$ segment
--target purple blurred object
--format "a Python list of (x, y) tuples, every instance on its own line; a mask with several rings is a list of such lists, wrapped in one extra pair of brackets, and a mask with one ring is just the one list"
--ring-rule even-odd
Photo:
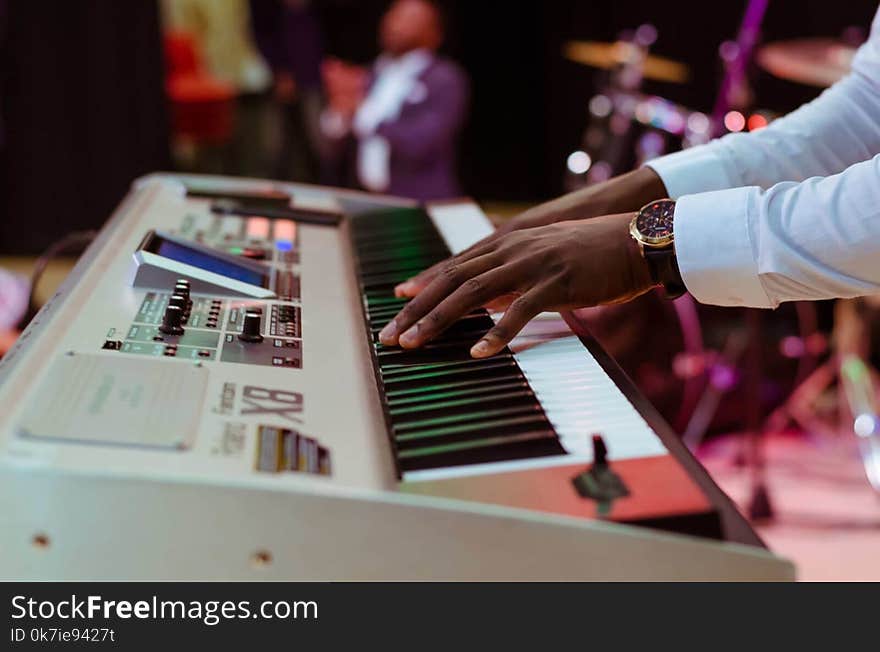
[(17, 326), (27, 310), (29, 295), (29, 289), (27, 281), (23, 278), (0, 268), (0, 331), (12, 330)]

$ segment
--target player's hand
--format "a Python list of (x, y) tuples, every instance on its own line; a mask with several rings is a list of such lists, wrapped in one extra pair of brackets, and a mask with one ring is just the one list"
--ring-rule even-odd
[(624, 301), (644, 293), (652, 287), (649, 271), (637, 244), (629, 234), (629, 224), (634, 214), (628, 213), (564, 222), (505, 233), (484, 241), (448, 260), (425, 286), (379, 334), (382, 344), (416, 348), (436, 337), (461, 317), (475, 309), (499, 299), (514, 297), (501, 320), (472, 347), (471, 356), (486, 357), (499, 352), (533, 317), (545, 310), (557, 311)]
[[(657, 174), (650, 168), (644, 167), (634, 171), (564, 196), (529, 209), (502, 225), (493, 233), (463, 253), (485, 245), (511, 232), (544, 226), (564, 221), (579, 220), (605, 215), (637, 210), (651, 201), (667, 196), (666, 188)], [(397, 297), (414, 297), (432, 281), (444, 266), (443, 262), (428, 269), (394, 288)]]

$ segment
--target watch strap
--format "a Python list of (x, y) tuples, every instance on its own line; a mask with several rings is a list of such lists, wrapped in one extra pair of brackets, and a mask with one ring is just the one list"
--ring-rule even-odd
[(663, 286), (667, 299), (675, 299), (685, 294), (687, 290), (682, 278), (673, 246), (659, 248), (643, 247), (644, 256), (647, 263), (652, 280), (655, 284)]

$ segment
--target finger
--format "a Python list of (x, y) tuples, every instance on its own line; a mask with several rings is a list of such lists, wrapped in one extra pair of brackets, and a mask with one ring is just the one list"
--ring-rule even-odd
[(427, 287), (435, 278), (444, 273), (448, 267), (462, 264), (487, 252), (486, 243), (481, 241), (457, 255), (436, 264), (395, 287), (395, 294), (398, 298), (415, 297)]
[(425, 288), (421, 293), (404, 306), (402, 310), (379, 332), (379, 341), (385, 345), (393, 345), (398, 344), (399, 335), (405, 331), (464, 283), (470, 279), (481, 274), (490, 269), (496, 264), (493, 256), (487, 254), (461, 264), (448, 264), (443, 269)]
[(490, 301), (484, 306), (489, 312), (500, 313), (506, 311), (510, 304), (520, 295), (516, 293), (509, 293), (496, 298)]
[(400, 345), (405, 348), (416, 348), (423, 345), (440, 334), (466, 314), (482, 306), (493, 298), (508, 292), (520, 282), (518, 269), (512, 265), (506, 265), (491, 270), (467, 280), (459, 287), (411, 327), (401, 334), (399, 340)]
[(434, 265), (395, 287), (395, 296), (401, 298), (414, 297), (426, 288), (434, 278), (443, 272), (444, 268), (451, 264), (459, 264), (485, 254), (492, 248), (490, 246), (498, 236), (491, 234), (466, 249), (455, 256)]
[(500, 321), (482, 337), (471, 349), (471, 355), (475, 358), (484, 358), (495, 354), (501, 350), (525, 327), (528, 322), (541, 312), (543, 289), (533, 288), (512, 302)]
[(425, 289), (430, 282), (440, 273), (445, 266), (449, 264), (449, 260), (445, 260), (434, 265), (416, 275), (397, 285), (394, 289), (395, 296), (399, 298), (411, 298), (416, 296)]

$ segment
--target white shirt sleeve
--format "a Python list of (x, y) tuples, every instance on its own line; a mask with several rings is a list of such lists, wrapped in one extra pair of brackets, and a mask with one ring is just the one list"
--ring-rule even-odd
[(648, 165), (660, 175), (670, 196), (679, 199), (675, 214), (676, 253), (685, 284), (699, 302), (721, 305), (773, 308), (783, 301), (848, 297), (880, 293), (880, 157), (871, 158), (880, 151), (880, 15), (878, 11), (869, 41), (858, 51), (850, 74), (814, 101), (756, 133), (729, 135), (712, 143), (651, 161)]

